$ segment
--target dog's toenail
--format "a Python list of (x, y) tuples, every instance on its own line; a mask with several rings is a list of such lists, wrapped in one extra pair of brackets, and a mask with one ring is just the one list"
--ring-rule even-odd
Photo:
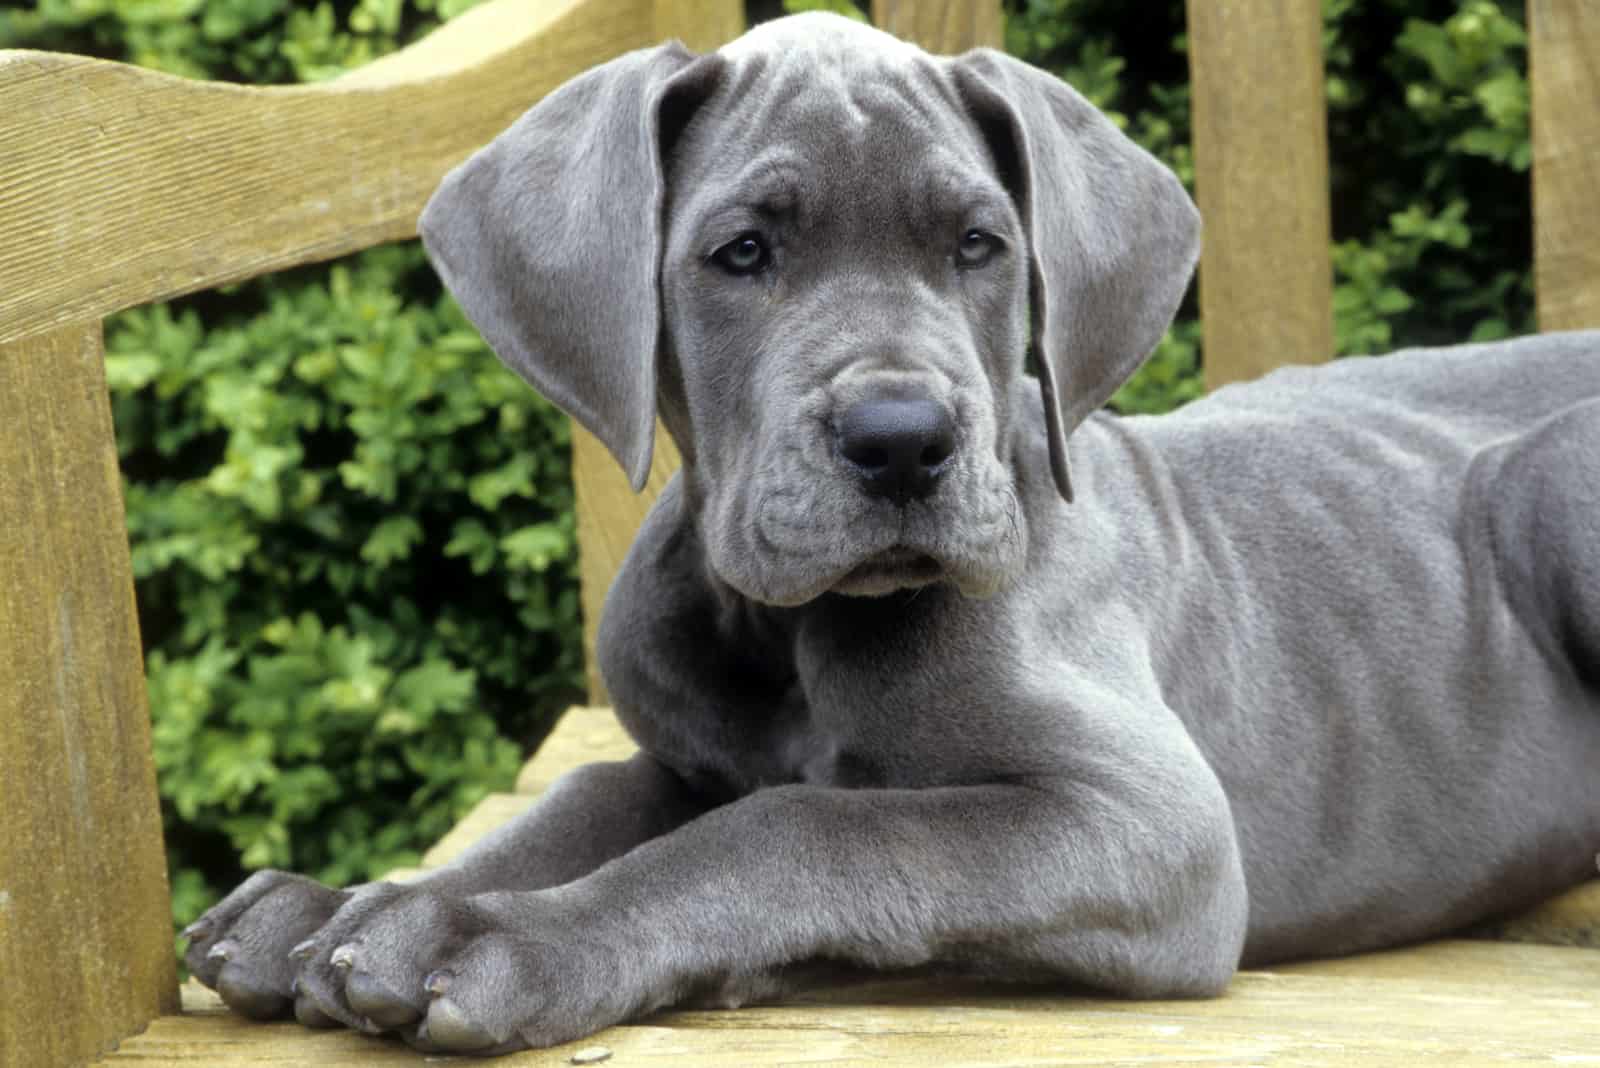
[(330, 956), (330, 965), (338, 970), (348, 972), (355, 964), (355, 951), (353, 945), (348, 944), (337, 947)]
[(288, 956), (294, 960), (307, 960), (313, 955), (316, 949), (315, 938), (302, 941), (289, 950)]
[(290, 991), (291, 996), (298, 998), (302, 991), (300, 979), (297, 975), (291, 980)]
[(202, 940), (209, 936), (212, 930), (211, 922), (201, 919), (185, 927), (181, 933), (183, 937), (192, 941)]
[(212, 947), (206, 954), (206, 960), (226, 962), (230, 960), (238, 948), (237, 944), (230, 940), (225, 940)]
[(444, 970), (440, 970), (431, 973), (425, 978), (423, 986), (426, 992), (433, 997), (443, 996), (448, 990), (454, 978), (453, 974)]

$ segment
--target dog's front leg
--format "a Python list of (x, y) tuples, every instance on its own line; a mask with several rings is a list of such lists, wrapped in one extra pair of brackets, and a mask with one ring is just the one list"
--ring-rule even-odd
[(275, 1018), (292, 1012), (304, 1022), (316, 1025), (340, 1023), (371, 1030), (407, 1022), (415, 1016), (384, 1017), (392, 1000), (387, 991), (358, 976), (351, 982), (318, 982), (318, 972), (302, 968), (293, 947), (310, 938), (338, 942), (340, 931), (360, 928), (371, 916), (409, 902), (410, 915), (449, 913), (462, 899), (492, 890), (531, 890), (560, 885), (584, 875), (644, 841), (664, 833), (699, 814), (707, 806), (673, 773), (642, 752), (628, 761), (585, 765), (562, 776), (530, 809), (445, 866), (404, 885), (384, 882), (338, 891), (299, 875), (274, 871), (258, 872), (190, 927), (186, 962), (196, 978), (217, 990), (234, 1010), (255, 1018)]
[[(882, 969), (943, 962), (1029, 979), (1051, 977), (1134, 995), (1198, 995), (1220, 990), (1237, 962), (1245, 923), (1245, 894), (1233, 832), (1220, 796), (1145, 790), (1133, 806), (1106, 785), (1033, 784), (859, 791), (796, 784), (764, 790), (712, 811), (567, 885), (545, 891), (478, 895), (445, 915), (424, 905), (386, 909), (362, 929), (343, 933), (352, 976), (373, 975), (401, 996), (393, 1014), (418, 1017), (407, 1038), (429, 1050), (498, 1052), (571, 1040), (708, 988), (761, 988), (761, 978), (786, 965), (819, 957)], [(339, 946), (321, 944), (323, 960)]]

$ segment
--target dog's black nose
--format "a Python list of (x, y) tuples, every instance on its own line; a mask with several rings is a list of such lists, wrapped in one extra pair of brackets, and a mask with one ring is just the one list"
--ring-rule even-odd
[(843, 413), (836, 426), (840, 456), (861, 480), (870, 495), (890, 498), (899, 503), (924, 498), (931, 494), (955, 451), (955, 428), (953, 418), (943, 405), (927, 399), (871, 399), (854, 404)]

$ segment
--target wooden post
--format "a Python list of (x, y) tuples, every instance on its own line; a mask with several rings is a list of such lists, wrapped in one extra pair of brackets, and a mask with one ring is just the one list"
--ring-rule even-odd
[(1200, 285), (1206, 386), (1258, 376), (1280, 364), (1323, 361), (1333, 354), (1329, 198), (1325, 98), (1321, 49), (1321, 9), (1318, 0), (1187, 0), (1197, 193), (1204, 224)]
[(176, 1005), (175, 961), (144, 677), (120, 487), (98, 322), (62, 327), (33, 338), (0, 344), (0, 663), (4, 664), (0, 698), (0, 970), (0, 1065), (9, 1068), (82, 1064)]
[(875, 0), (872, 7), (875, 25), (932, 53), (958, 53), (978, 46), (1003, 47), (1003, 17), (999, 0)]
[(1600, 11), (1591, 0), (1530, 0), (1528, 11), (1531, 71), (1535, 264), (1539, 327), (1546, 331), (1600, 327), (1600, 212), (1595, 203), (1595, 190), (1600, 187)]

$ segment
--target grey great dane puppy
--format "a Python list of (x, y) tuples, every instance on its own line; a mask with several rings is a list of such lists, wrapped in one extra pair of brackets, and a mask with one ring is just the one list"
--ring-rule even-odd
[(615, 582), (600, 631), (600, 664), (640, 756), (574, 770), (517, 821), (418, 883), (335, 890), (283, 873), (258, 873), (191, 928), (190, 968), (241, 1013), (396, 1032), (424, 1050), (495, 1052), (561, 1042), (698, 994), (737, 1004), (828, 964), (861, 970), (934, 967), (1151, 997), (1216, 994), (1239, 965), (1367, 949), (1424, 937), (1533, 902), (1593, 872), (1600, 813), (1600, 334), (1572, 334), (1280, 371), (1153, 420), (1097, 414), (1165, 330), (1196, 261), (1198, 217), (1176, 179), (1063, 83), (989, 49), (940, 59), (838, 17), (803, 16), (771, 23), (705, 57), (671, 45), (627, 55), (566, 84), (448, 177), (422, 216), (422, 236), (444, 279), (501, 358), (597, 434), (641, 485), (658, 410), (685, 455)]

